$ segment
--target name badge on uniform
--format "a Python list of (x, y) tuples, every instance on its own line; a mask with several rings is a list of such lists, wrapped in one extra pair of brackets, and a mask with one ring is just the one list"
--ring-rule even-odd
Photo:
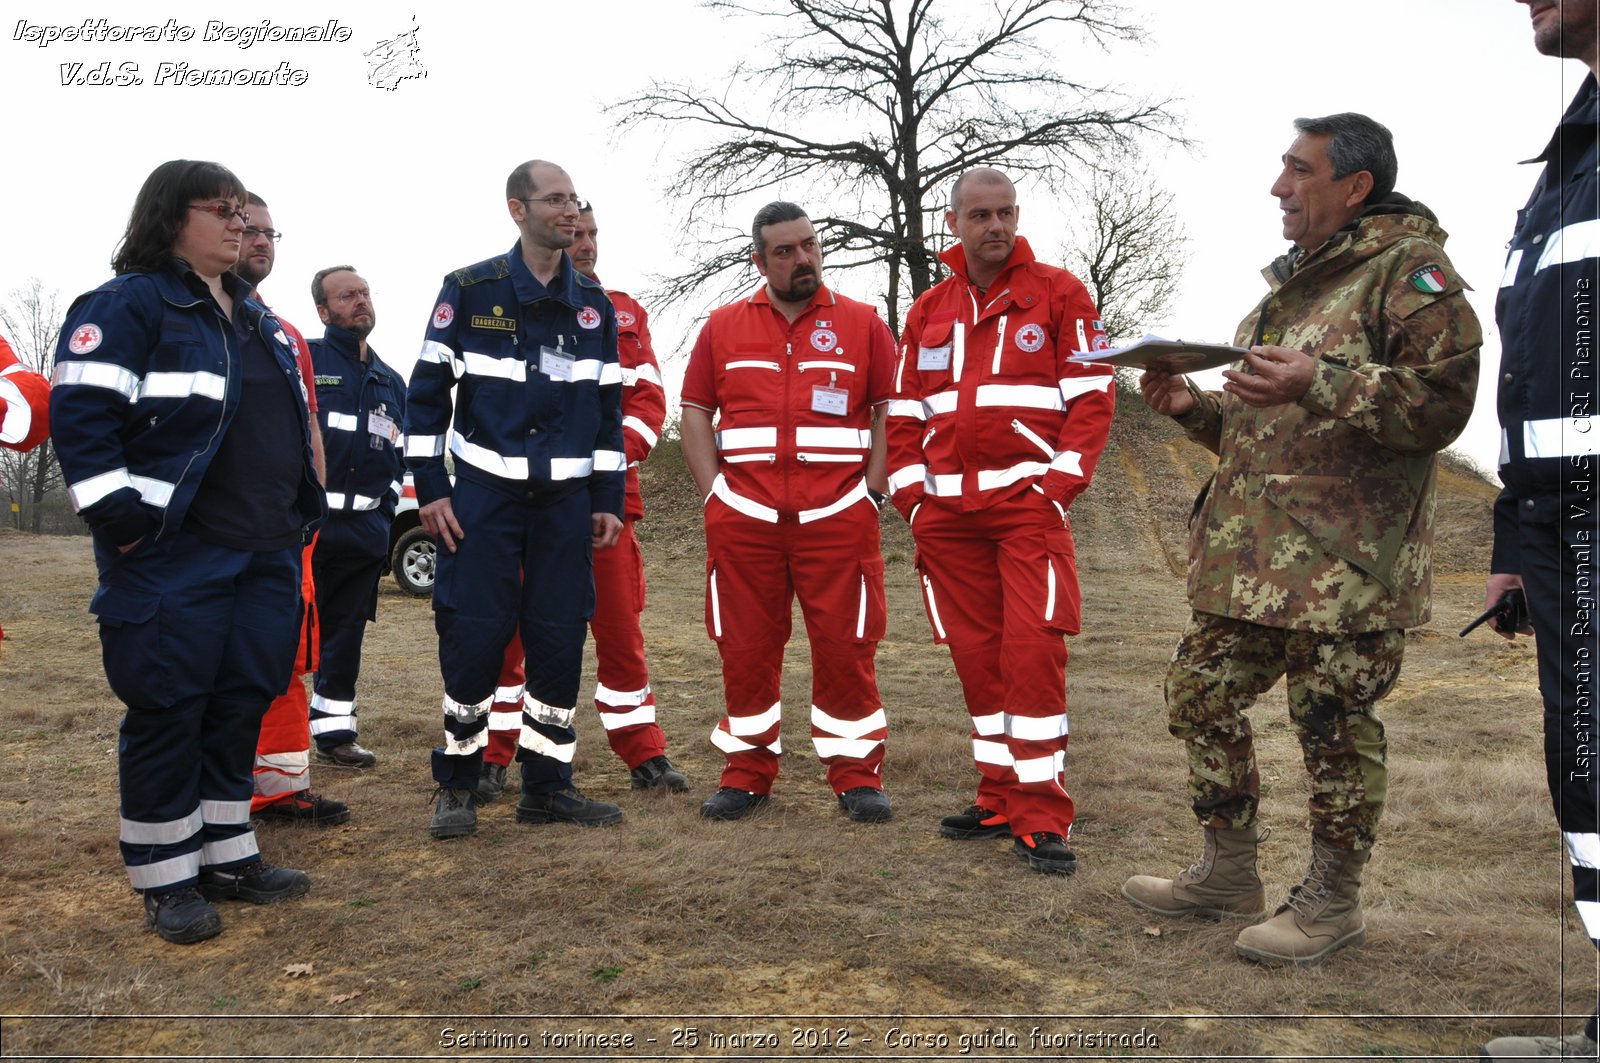
[(849, 390), (831, 386), (817, 385), (812, 388), (813, 393), (811, 411), (817, 413), (845, 416), (849, 413)]
[(919, 371), (941, 371), (949, 369), (951, 360), (951, 347), (946, 345), (941, 347), (919, 347), (917, 367)]
[(369, 413), (368, 424), (368, 430), (371, 435), (384, 439), (392, 444), (398, 441), (400, 434), (395, 421), (379, 410), (374, 410)]
[(573, 378), (574, 357), (561, 350), (540, 346), (540, 371), (552, 379), (570, 382)]

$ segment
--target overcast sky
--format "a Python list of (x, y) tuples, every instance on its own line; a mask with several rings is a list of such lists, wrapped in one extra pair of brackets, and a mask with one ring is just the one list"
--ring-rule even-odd
[[(692, 80), (722, 92), (730, 65), (761, 47), (755, 23), (715, 18), (685, 0), (590, 0), (582, 5), (530, 3), (491, 18), (484, 5), (279, 2), (261, 7), (278, 27), (337, 24), (348, 40), (309, 44), (205, 40), (208, 21), (260, 28), (209, 3), (82, 4), (22, 0), (7, 4), (0, 58), (8, 153), (0, 218), (0, 294), (37, 276), (67, 299), (102, 282), (138, 186), (153, 167), (175, 156), (223, 161), (271, 203), (275, 225), (287, 234), (265, 297), (310, 336), (321, 331), (306, 288), (315, 269), (349, 261), (370, 281), (380, 321), (372, 342), (386, 359), (408, 373), (444, 272), (508, 249), (517, 236), (503, 205), (504, 176), (518, 161), (537, 155), (561, 162), (597, 207), (604, 281), (637, 294), (657, 275), (682, 267), (675, 217), (663, 199), (662, 180), (684, 149), (653, 132), (614, 139), (605, 106), (643, 88), (652, 77)], [(1284, 249), (1276, 203), (1268, 194), (1295, 117), (1358, 109), (1391, 126), (1400, 157), (1399, 189), (1434, 208), (1451, 237), (1446, 250), (1471, 285), (1488, 340), (1480, 407), (1462, 447), (1485, 467), (1495, 461), (1493, 300), (1515, 211), (1525, 200), (1537, 170), (1516, 164), (1540, 151), (1585, 70), (1534, 53), (1526, 6), (1510, 0), (1352, 0), (1337, 6), (1255, 1), (1127, 0), (1149, 40), (1099, 56), (1062, 43), (1061, 68), (1140, 94), (1178, 97), (1194, 152), (1169, 152), (1153, 172), (1174, 190), (1191, 242), (1183, 295), (1171, 320), (1156, 325), (1166, 336), (1225, 341), (1265, 288), (1258, 270)], [(194, 31), (191, 41), (40, 43), (46, 26), (76, 26), (98, 17), (117, 25), (170, 25)], [(155, 84), (162, 64), (273, 70), (300, 84), (229, 88)], [(369, 82), (367, 51), (415, 27), (424, 76), (379, 89)], [(1022, 230), (1050, 258), (1073, 202), (1024, 184)], [(674, 394), (702, 307), (658, 317), (655, 339)], [(110, 74), (136, 73), (143, 85), (62, 84), (108, 63)], [(780, 192), (818, 212), (832, 210), (827, 189), (797, 184)]]

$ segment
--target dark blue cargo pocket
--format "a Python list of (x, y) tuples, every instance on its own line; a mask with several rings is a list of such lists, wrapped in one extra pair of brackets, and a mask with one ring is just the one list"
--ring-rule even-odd
[(172, 692), (169, 680), (171, 664), (162, 648), (160, 613), (161, 595), (150, 591), (103, 585), (96, 591), (88, 610), (98, 618), (107, 681), (116, 696), (130, 706), (157, 707), (171, 700)]

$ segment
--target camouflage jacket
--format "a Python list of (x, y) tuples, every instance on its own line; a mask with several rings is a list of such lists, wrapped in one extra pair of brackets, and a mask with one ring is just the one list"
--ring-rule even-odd
[(1271, 290), (1238, 327), (1236, 345), (1273, 344), (1299, 349), (1318, 358), (1311, 386), (1297, 402), (1258, 410), (1223, 392), (1193, 392), (1200, 404), (1177, 421), (1193, 439), (1219, 455), (1219, 466), (1191, 521), (1188, 593), (1194, 610), (1275, 627), (1344, 634), (1415, 626), (1428, 620), (1435, 495), (1435, 454), (1455, 439), (1469, 421), (1476, 390), (1481, 332), (1461, 279), (1440, 248), (1447, 236), (1426, 208), (1393, 194), (1309, 254), (1289, 253), (1263, 271)]

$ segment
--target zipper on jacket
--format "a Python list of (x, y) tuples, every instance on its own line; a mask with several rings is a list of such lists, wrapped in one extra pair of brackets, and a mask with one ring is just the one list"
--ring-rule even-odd
[(1048, 459), (1053, 460), (1056, 456), (1056, 451), (1047, 444), (1044, 439), (1030, 429), (1018, 419), (1014, 418), (1011, 422), (1014, 432), (1034, 443), (1045, 454)]
[(1007, 315), (1001, 314), (998, 325), (998, 333), (992, 365), (992, 376), (1000, 375), (1002, 353), (1004, 345), (1006, 332)]
[[(202, 453), (208, 452), (222, 433), (227, 413), (227, 397), (230, 389), (233, 361), (230, 355), (228, 330), (232, 323), (223, 318), (228, 327), (218, 325), (224, 352), (224, 400), (220, 403), (217, 426), (201, 450), (192, 451), (189, 460), (173, 482), (173, 492), (167, 506), (163, 506), (161, 523), (153, 538), (158, 539), (164, 535), (171, 510), (171, 502), (194, 463)], [(192, 306), (205, 304), (205, 300), (198, 299), (191, 304), (173, 304)], [(215, 306), (215, 313), (220, 316), (220, 306)]]

